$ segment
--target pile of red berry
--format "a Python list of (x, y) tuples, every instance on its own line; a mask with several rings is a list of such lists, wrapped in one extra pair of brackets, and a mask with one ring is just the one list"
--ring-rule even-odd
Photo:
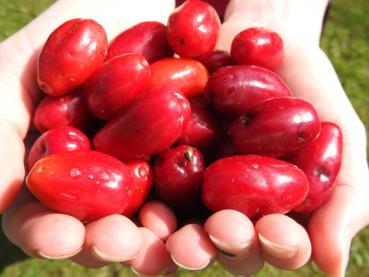
[(341, 164), (342, 137), (339, 127), (329, 122), (320, 122), (315, 108), (306, 101), (292, 96), (292, 92), (275, 72), (283, 63), (284, 56), (282, 39), (275, 32), (257, 27), (244, 30), (233, 39), (230, 53), (215, 49), (221, 23), (217, 13), (210, 5), (199, 0), (189, 0), (172, 13), (166, 26), (158, 22), (142, 22), (121, 33), (109, 45), (103, 27), (92, 19), (74, 19), (66, 22), (53, 31), (43, 48), (38, 61), (38, 84), (46, 94), (36, 109), (33, 122), (41, 135), (32, 146), (27, 161), (29, 172), (26, 181), (29, 190), (51, 210), (71, 215), (86, 223), (111, 214), (135, 215), (147, 198), (159, 199), (171, 206), (179, 215), (195, 216), (202, 210), (214, 212), (224, 209), (236, 209), (254, 220), (269, 213), (310, 212), (321, 206), (330, 196)]

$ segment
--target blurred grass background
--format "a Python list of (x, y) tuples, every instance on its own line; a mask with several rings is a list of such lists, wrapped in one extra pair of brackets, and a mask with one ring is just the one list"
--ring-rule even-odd
[[(365, 124), (368, 131), (369, 129), (369, 0), (334, 0), (327, 20), (322, 39), (322, 47), (331, 59), (339, 75), (345, 89), (356, 110)], [(11, 244), (0, 231), (0, 276), (9, 277), (43, 277), (56, 276), (60, 277), (81, 276), (98, 277), (117, 276), (134, 276), (131, 272), (118, 264), (114, 264), (100, 269), (85, 269), (67, 260), (55, 261), (32, 259), (24, 255), (22, 251)], [(0, 41), (9, 36), (26, 24), (51, 4), (53, 0), (0, 0)], [(369, 228), (363, 230), (355, 237), (351, 250), (350, 261), (346, 277), (362, 277), (369, 276)], [(280, 271), (268, 266), (255, 276), (262, 277), (293, 277), (297, 276), (306, 277), (325, 276), (313, 265), (309, 265), (302, 269), (294, 272)], [(215, 264), (207, 270), (200, 272), (179, 271), (177, 276), (198, 276), (202, 277), (233, 276), (224, 271), (219, 265)]]

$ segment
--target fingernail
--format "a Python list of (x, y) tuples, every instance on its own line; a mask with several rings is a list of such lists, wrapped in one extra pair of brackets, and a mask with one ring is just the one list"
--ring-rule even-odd
[(259, 239), (262, 243), (262, 246), (265, 251), (270, 255), (280, 259), (288, 259), (292, 258), (297, 255), (298, 249), (298, 248), (294, 246), (282, 245), (268, 240), (260, 234), (258, 234), (259, 238)]
[(186, 266), (175, 260), (175, 259), (171, 253), (171, 257), (175, 264), (176, 264), (180, 267), (184, 269), (192, 271), (197, 270), (201, 270), (205, 268), (209, 265), (211, 261), (209, 260), (204, 264), (200, 266), (196, 267), (190, 267)]
[(81, 250), (80, 248), (79, 250), (70, 254), (63, 255), (59, 256), (54, 256), (48, 255), (41, 251), (42, 250), (37, 250), (35, 251), (36, 255), (36, 257), (47, 259), (56, 260), (69, 258), (74, 256), (80, 252)]
[(242, 242), (230, 242), (221, 240), (209, 234), (209, 237), (221, 253), (225, 255), (230, 257), (234, 257), (245, 254), (245, 253), (249, 251), (253, 243), (252, 241)]
[(135, 269), (132, 267), (130, 267), (133, 273), (137, 275), (137, 276), (144, 277), (152, 277), (155, 275), (146, 275), (139, 272)]
[(91, 251), (94, 256), (100, 260), (111, 262), (122, 262), (127, 261), (133, 259), (138, 256), (139, 252), (138, 251), (135, 253), (130, 255), (122, 256), (116, 255), (112, 255), (105, 253), (101, 251), (95, 246), (91, 246)]

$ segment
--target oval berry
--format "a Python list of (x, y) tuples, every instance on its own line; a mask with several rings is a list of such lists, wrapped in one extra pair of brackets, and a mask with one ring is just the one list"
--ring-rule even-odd
[(83, 150), (90, 150), (91, 147), (89, 139), (79, 130), (70, 126), (63, 126), (56, 128), (52, 129), (44, 133), (36, 140), (32, 146), (27, 159), (27, 165), (28, 169), (31, 169), (35, 162), (44, 157), (53, 154), (61, 153), (70, 151)]
[(247, 28), (241, 32), (233, 39), (231, 47), (231, 53), (232, 57), (237, 64), (255, 65), (267, 68), (274, 71), (278, 69), (282, 65), (284, 58), (283, 42), (280, 36), (276, 33), (267, 29), (259, 27)]
[(213, 72), (222, 67), (235, 65), (234, 64), (233, 60), (229, 52), (222, 50), (214, 50), (201, 56), (196, 59), (201, 62), (207, 69), (209, 73), (213, 73)]
[(145, 161), (137, 160), (135, 161), (130, 161), (126, 163), (126, 164), (130, 171), (133, 179), (134, 183), (132, 187), (132, 200), (130, 206), (125, 210), (125, 215), (129, 217), (133, 216), (140, 208), (143, 204), (151, 189), (153, 181), (153, 171), (150, 165)]
[(208, 79), (208, 73), (205, 67), (199, 62), (195, 60), (182, 58), (166, 58), (158, 61), (150, 65), (152, 76), (151, 85), (152, 87), (161, 86), (171, 86), (176, 88), (185, 96), (189, 98), (193, 97), (202, 93)]
[(97, 150), (110, 154), (117, 157), (122, 160), (140, 159), (165, 150), (177, 140), (181, 134), (190, 117), (190, 105), (188, 101), (177, 89), (170, 87), (158, 87), (149, 90), (140, 95), (98, 132), (94, 138), (94, 145)]
[(286, 162), (267, 157), (254, 155), (243, 155), (230, 157), (218, 160), (207, 168), (204, 173), (202, 187), (202, 198), (204, 203), (207, 208), (214, 212), (226, 209), (232, 209), (240, 211), (250, 218), (255, 219), (268, 214), (275, 213), (286, 213), (294, 208), (302, 202), (308, 193), (308, 181), (304, 173), (295, 166)]
[(204, 170), (204, 160), (202, 154), (195, 148), (186, 145), (182, 145), (161, 153), (156, 159), (154, 165), (154, 176), (155, 190), (161, 200), (162, 200), (176, 210), (185, 211), (191, 210), (200, 203), (200, 187), (202, 179), (202, 175)]
[(51, 33), (44, 46), (39, 57), (37, 69), (38, 84), (42, 90), (49, 95), (54, 96), (60, 96), (78, 87), (104, 62), (107, 50), (107, 36), (102, 26), (92, 19), (73, 19), (64, 23)]
[(320, 122), (316, 111), (312, 105), (301, 99), (289, 97), (280, 97), (266, 100), (244, 114), (233, 122), (229, 130), (230, 136), (237, 152), (241, 154), (259, 154), (271, 156), (280, 156), (298, 149), (310, 142), (320, 133)]
[(218, 69), (217, 71), (210, 75), (208, 82), (205, 89), (205, 94), (208, 100), (219, 114), (228, 119), (234, 119), (258, 104), (265, 100), (273, 97), (290, 96), (291, 94), (290, 90), (281, 78), (271, 71), (257, 66), (239, 65), (237, 66), (230, 66)]
[(141, 55), (150, 63), (151, 63), (162, 58), (173, 56), (173, 50), (169, 47), (166, 36), (167, 28), (164, 24), (154, 21), (146, 21), (135, 25), (119, 34), (109, 45), (107, 55), (107, 60), (119, 55), (129, 53), (136, 53)]
[(111, 214), (124, 214), (125, 210), (129, 207), (132, 200), (132, 186), (134, 183), (130, 172), (126, 165), (113, 157), (105, 154), (94, 151), (72, 151), (51, 155), (39, 160), (32, 169), (26, 179), (27, 186), (34, 196), (40, 200), (44, 205), (54, 211), (70, 215), (75, 217), (85, 223), (96, 220)]
[(121, 109), (122, 109), (138, 95), (144, 91), (148, 86), (150, 82), (151, 71), (148, 63), (141, 55), (133, 53), (120, 55), (109, 60), (98, 70), (90, 77), (85, 86), (85, 90), (87, 97), (87, 102), (90, 109), (98, 118), (105, 120), (109, 120)]
[(217, 40), (221, 23), (218, 14), (212, 6), (205, 2), (198, 0), (192, 0), (186, 2), (176, 9), (174, 11), (170, 16), (167, 24), (168, 28), (167, 37), (170, 46), (176, 53), (183, 57), (198, 57), (210, 51), (215, 47)]
[(79, 89), (62, 96), (57, 97), (45, 96), (36, 108), (33, 120), (33, 123), (39, 132), (43, 133), (48, 130), (62, 126), (68, 125), (87, 132), (93, 128), (96, 121), (89, 109), (83, 91)]
[(340, 129), (336, 124), (329, 122), (322, 122), (321, 126), (321, 130), (318, 137), (301, 149), (287, 156), (286, 160), (298, 166), (306, 175), (309, 181), (309, 192), (304, 202), (294, 209), (294, 211), (303, 213), (307, 212), (311, 212), (322, 206), (329, 198), (333, 192), (335, 181), (340, 169), (342, 156), (342, 134)]

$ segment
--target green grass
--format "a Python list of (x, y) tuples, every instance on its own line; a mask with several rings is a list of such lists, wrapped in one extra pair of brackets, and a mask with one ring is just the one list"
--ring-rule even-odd
[[(369, 21), (368, 17), (369, 9), (369, 0), (335, 0), (329, 15), (328, 21), (325, 27), (322, 40), (322, 47), (331, 59), (339, 75), (345, 89), (356, 110), (369, 131)], [(100, 269), (85, 269), (67, 260), (55, 261), (32, 259), (24, 255), (20, 250), (15, 247), (0, 233), (0, 276), (13, 277), (85, 276), (94, 277), (121, 276), (134, 276), (129, 271), (118, 264), (114, 264)], [(0, 0), (0, 41), (7, 37), (23, 26), (54, 1), (48, 0)], [(351, 257), (347, 273), (347, 277), (362, 277), (369, 276), (369, 229), (364, 229), (354, 239), (351, 251)], [(277, 270), (268, 265), (256, 276), (261, 277), (275, 277), (280, 276), (287, 277), (294, 276), (313, 277), (324, 276), (313, 264), (295, 272), (285, 272)], [(199, 276), (203, 277), (232, 276), (224, 271), (219, 265), (215, 264), (207, 270), (200, 272), (179, 271), (179, 276)]]

